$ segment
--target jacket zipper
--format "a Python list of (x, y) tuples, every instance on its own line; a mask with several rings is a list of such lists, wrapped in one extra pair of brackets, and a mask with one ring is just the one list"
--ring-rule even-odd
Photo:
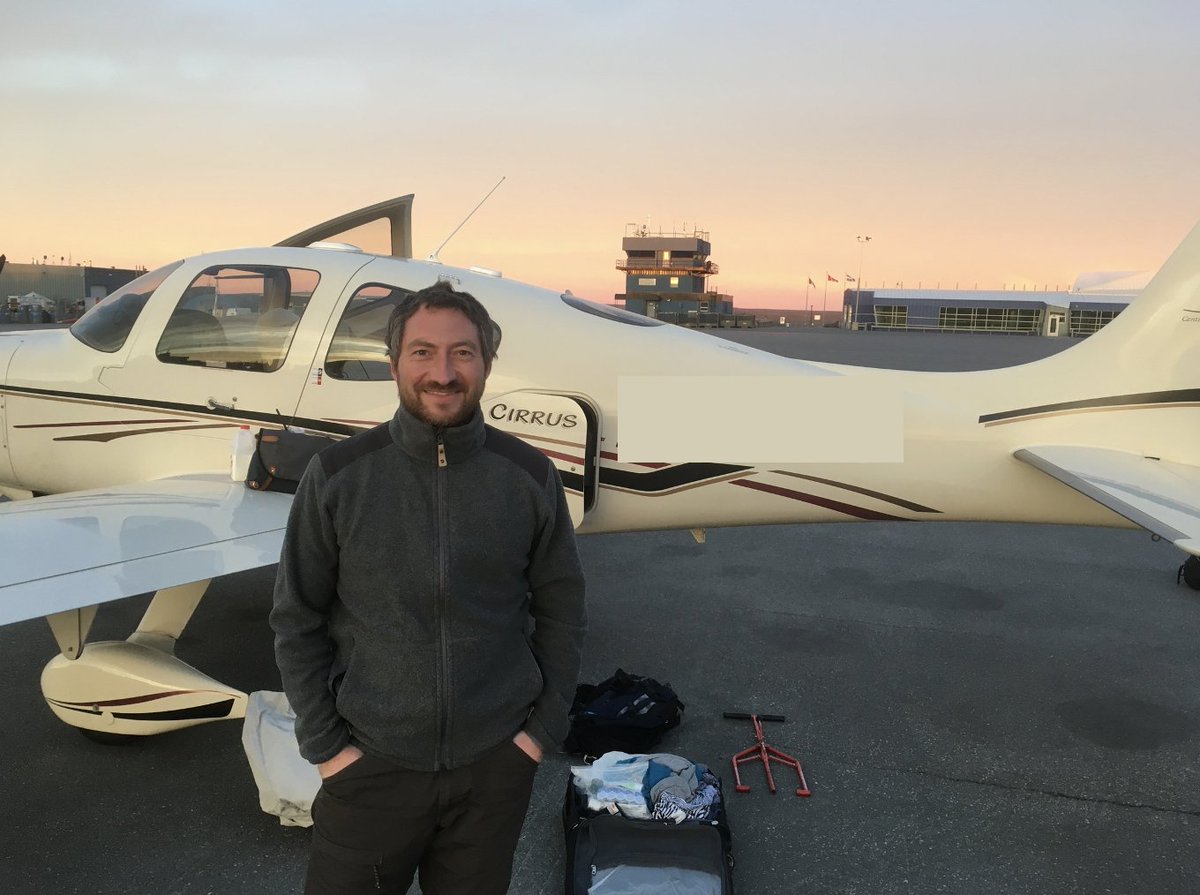
[(439, 745), (436, 761), (436, 770), (449, 768), (450, 689), (450, 666), (448, 624), (449, 603), (447, 591), (448, 565), (448, 498), (443, 470), (448, 467), (442, 433), (438, 432), (436, 447), (435, 500), (437, 514), (435, 524), (438, 571), (437, 609), (440, 645), (440, 659), (439, 690), (441, 695)]

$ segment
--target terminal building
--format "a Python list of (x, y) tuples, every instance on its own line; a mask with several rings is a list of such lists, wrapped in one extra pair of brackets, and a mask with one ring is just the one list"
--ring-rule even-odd
[(0, 321), (18, 323), (48, 323), (72, 320), (103, 298), (140, 276), (145, 271), (80, 265), (37, 263), (22, 264), (9, 261), (0, 265)]
[(626, 274), (625, 292), (615, 295), (616, 303), (629, 311), (670, 323), (700, 327), (753, 326), (753, 315), (734, 315), (732, 296), (707, 290), (707, 278), (719, 272), (718, 265), (709, 259), (711, 248), (707, 231), (694, 230), (689, 233), (650, 233), (647, 226), (630, 225), (621, 244), (626, 257), (617, 260), (616, 267)]
[(875, 289), (846, 289), (843, 294), (842, 325), (852, 329), (975, 332), (1081, 337), (1093, 334), (1113, 319), (1135, 298), (1147, 279), (1146, 275), (1131, 272), (1083, 274), (1068, 291), (1026, 291)]

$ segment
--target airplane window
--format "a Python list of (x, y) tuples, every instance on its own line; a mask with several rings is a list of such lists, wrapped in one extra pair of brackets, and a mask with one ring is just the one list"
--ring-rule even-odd
[(225, 369), (272, 372), (282, 367), (300, 319), (319, 280), (319, 273), (310, 270), (252, 265), (210, 267), (197, 276), (184, 291), (158, 342), (156, 354), (161, 362)]
[(379, 284), (368, 284), (359, 288), (351, 298), (333, 336), (325, 363), (325, 373), (332, 378), (350, 381), (390, 381), (391, 377), (386, 344), (387, 326), (392, 310), (411, 290)]
[(110, 353), (121, 350), (142, 309), (150, 297), (166, 278), (182, 264), (181, 260), (142, 275), (96, 304), (71, 326), (69, 331), (83, 343), (97, 350)]
[(562, 301), (572, 307), (593, 315), (626, 324), (638, 326), (659, 326), (665, 324), (661, 321), (628, 311), (624, 309), (600, 304), (567, 293), (560, 296)]

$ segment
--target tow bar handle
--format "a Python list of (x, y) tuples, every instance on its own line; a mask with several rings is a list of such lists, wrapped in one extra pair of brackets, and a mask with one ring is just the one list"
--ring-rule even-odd
[(750, 720), (756, 716), (760, 721), (781, 722), (787, 721), (784, 715), (764, 714), (753, 715), (749, 713), (741, 712), (724, 712), (722, 716), (726, 719), (743, 720)]

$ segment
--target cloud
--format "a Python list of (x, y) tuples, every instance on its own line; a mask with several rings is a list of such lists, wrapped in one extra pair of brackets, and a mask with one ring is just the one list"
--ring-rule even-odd
[(363, 72), (324, 64), (304, 58), (275, 57), (262, 61), (243, 58), (236, 54), (191, 52), (183, 54), (146, 53), (133, 57), (87, 53), (49, 53), (0, 58), (0, 92), (27, 101), (34, 98), (94, 101), (107, 98), (118, 104), (148, 101), (177, 101), (192, 104), (217, 104), (228, 107), (310, 107), (354, 103), (366, 97), (370, 86)]
[(101, 94), (119, 88), (128, 76), (128, 66), (113, 58), (93, 53), (74, 53), (51, 52), (32, 56), (6, 56), (0, 59), (0, 91), (26, 96), (31, 93), (49, 95)]

